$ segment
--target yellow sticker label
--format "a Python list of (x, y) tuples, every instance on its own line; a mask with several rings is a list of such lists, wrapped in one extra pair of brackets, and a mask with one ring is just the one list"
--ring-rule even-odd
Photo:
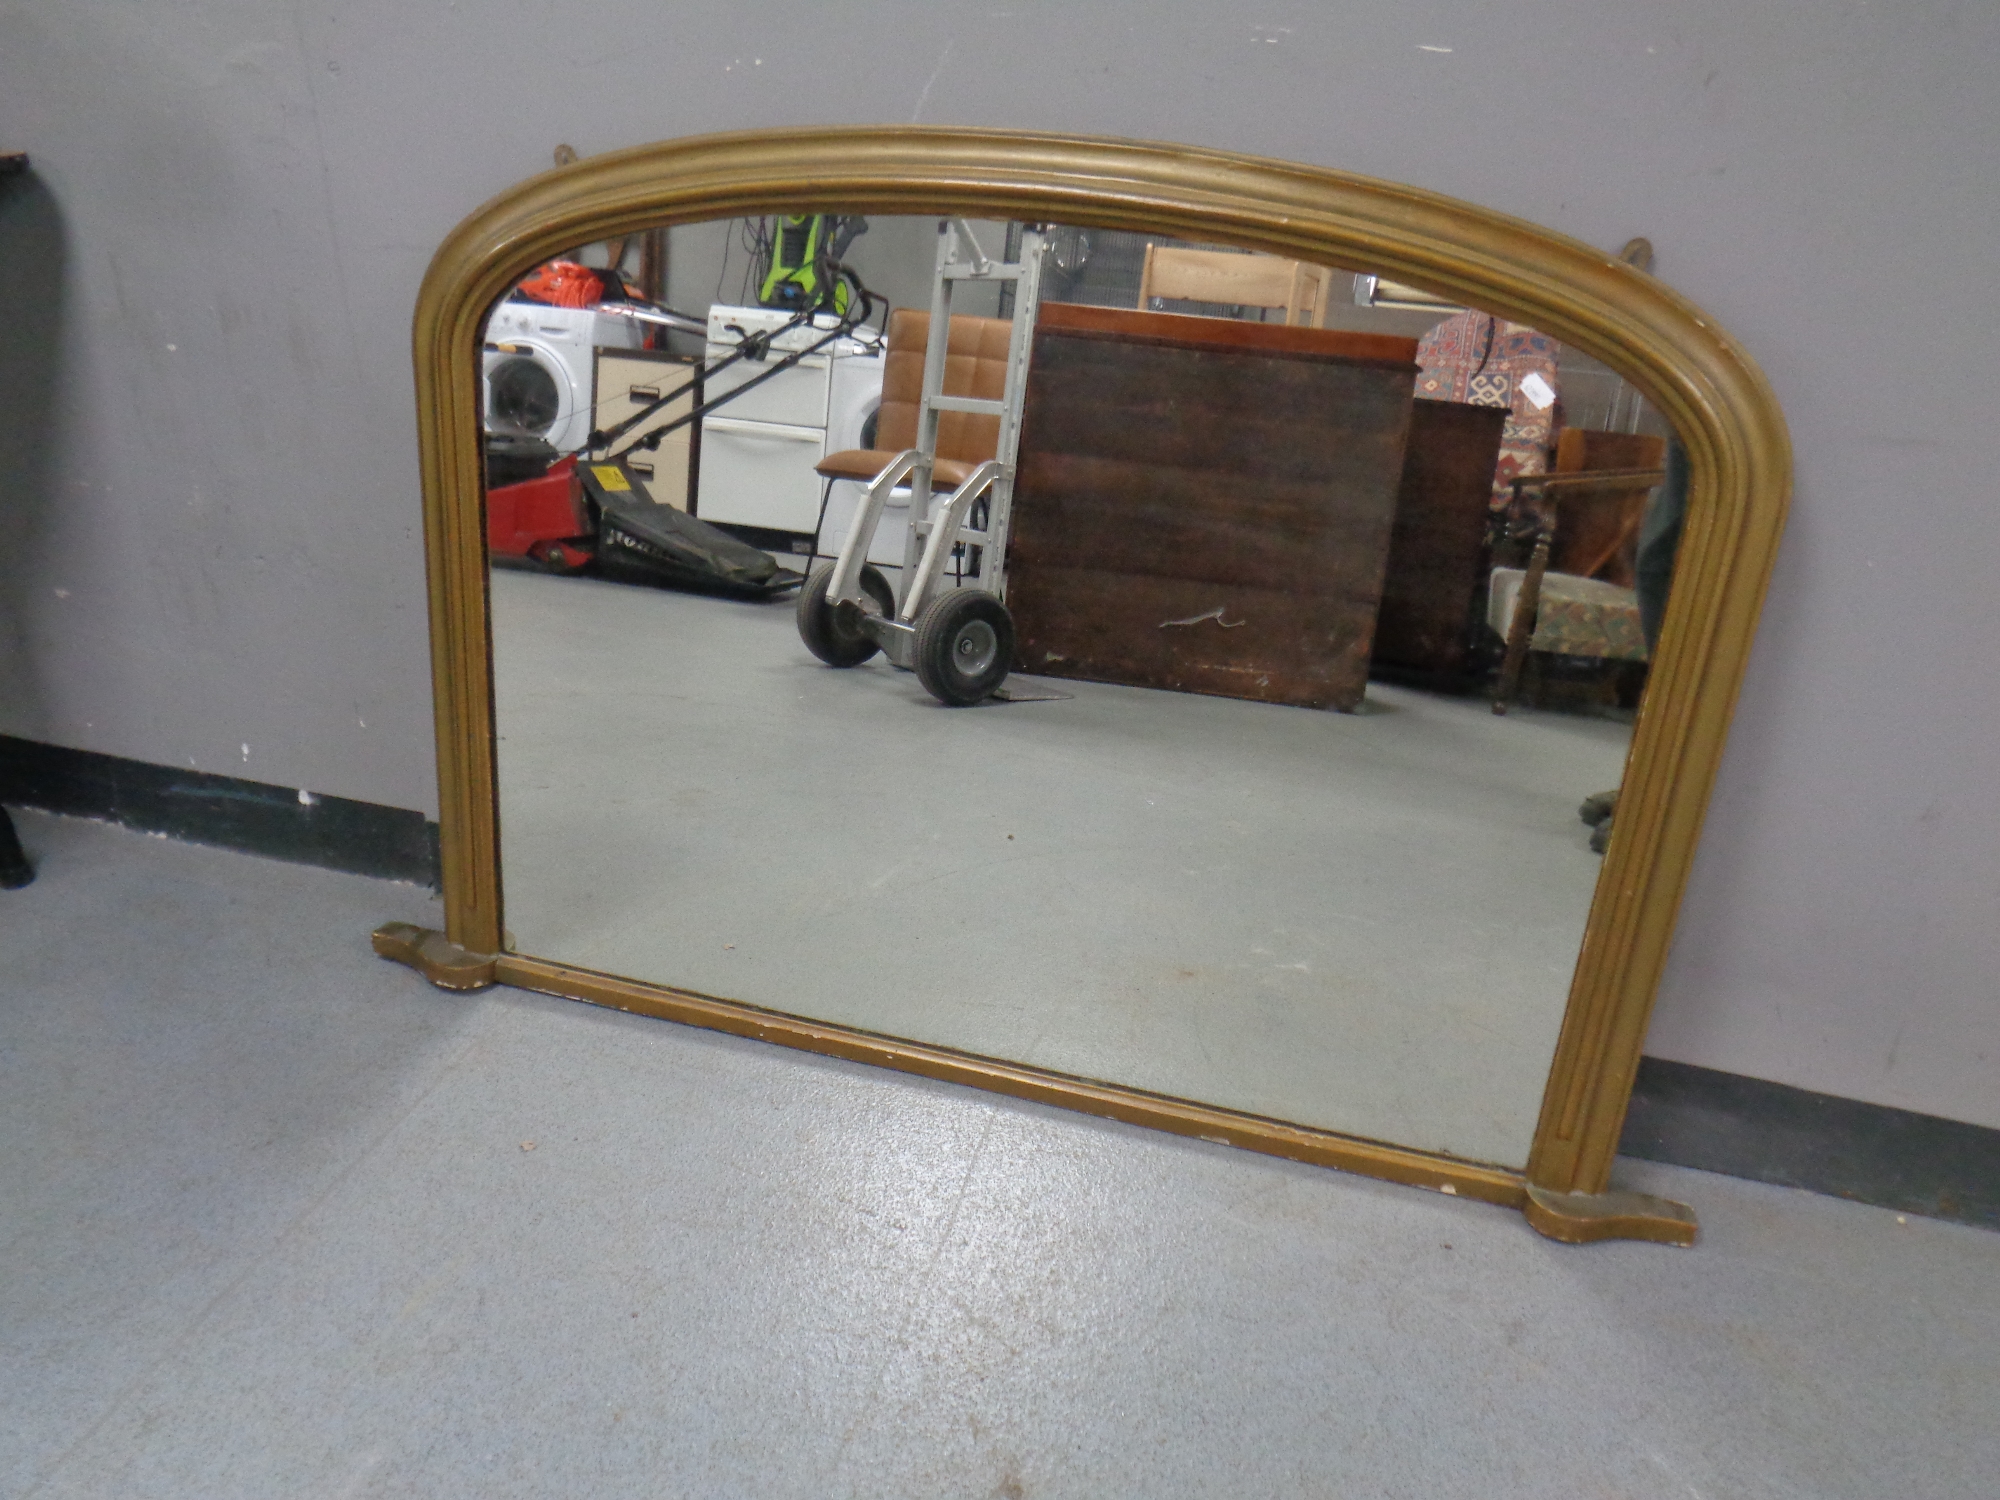
[(624, 473), (619, 467), (612, 465), (597, 465), (592, 467), (596, 479), (605, 490), (617, 492), (629, 492), (632, 488)]

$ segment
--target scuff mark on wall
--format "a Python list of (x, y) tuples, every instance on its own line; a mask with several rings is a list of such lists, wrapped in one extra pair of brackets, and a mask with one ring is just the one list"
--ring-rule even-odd
[(955, 46), (955, 38), (947, 41), (931, 73), (920, 90), (911, 115), (911, 124), (918, 123), (933, 87), (947, 63)]

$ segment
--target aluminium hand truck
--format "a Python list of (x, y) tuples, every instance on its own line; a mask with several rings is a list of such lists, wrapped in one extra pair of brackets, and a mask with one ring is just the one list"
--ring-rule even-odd
[[(1004, 601), (1005, 553), (1024, 392), (1046, 239), (1040, 225), (1024, 228), (1019, 262), (997, 262), (986, 257), (963, 218), (941, 222), (916, 447), (898, 453), (869, 484), (836, 562), (815, 569), (798, 595), (797, 620), (802, 640), (819, 660), (837, 668), (860, 665), (880, 651), (897, 667), (914, 670), (928, 691), (946, 706), (971, 706), (994, 696), (1008, 675), (1014, 650), (1014, 626)], [(1003, 397), (995, 400), (943, 393), (953, 290), (966, 282), (1012, 281), (1015, 288)], [(959, 486), (933, 507), (932, 479), (941, 414), (949, 410), (999, 417), (995, 457), (977, 465)], [(865, 561), (891, 490), (909, 482), (911, 525), (901, 573), (901, 600), (882, 572)], [(980, 587), (940, 588), (948, 561), (958, 547), (980, 549)], [(984, 498), (983, 519), (974, 507)]]

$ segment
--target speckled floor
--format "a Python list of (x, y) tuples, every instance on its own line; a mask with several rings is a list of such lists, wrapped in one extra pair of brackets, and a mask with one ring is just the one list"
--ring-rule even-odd
[(435, 917), (425, 892), (28, 813), (18, 820), (41, 879), (0, 906), (0, 1496), (461, 1498), (1318, 1496), (1990, 1498), (2000, 1466), (2000, 1235), (1739, 1181), (1632, 1164), (1625, 1180), (1695, 1203), (1706, 1227), (1700, 1248), (1554, 1246), (1509, 1212), (508, 990), (450, 997), (367, 952), (373, 924)]

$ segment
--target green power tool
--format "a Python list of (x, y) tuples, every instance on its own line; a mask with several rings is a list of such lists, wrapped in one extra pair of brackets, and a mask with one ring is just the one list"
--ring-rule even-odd
[(867, 219), (855, 216), (819, 215), (788, 215), (777, 218), (768, 269), (758, 291), (760, 305), (797, 311), (811, 309), (845, 315), (851, 298), (849, 286), (832, 269), (842, 260), (851, 241), (867, 230)]

